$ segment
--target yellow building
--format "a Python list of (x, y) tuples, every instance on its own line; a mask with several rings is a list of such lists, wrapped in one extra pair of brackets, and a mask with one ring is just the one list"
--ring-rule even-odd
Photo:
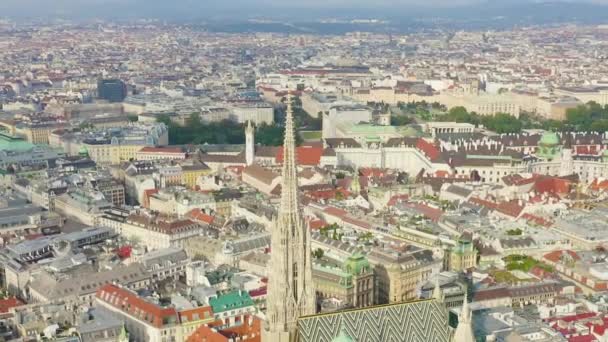
[(207, 175), (211, 172), (210, 168), (203, 164), (197, 164), (195, 165), (182, 165), (182, 170), (183, 184), (187, 187), (193, 189), (197, 184), (198, 179), (203, 176)]
[(426, 282), (433, 272), (433, 268), (437, 268), (441, 266), (433, 259), (431, 250), (420, 250), (412, 254), (398, 253), (382, 253), (375, 251), (370, 255), (370, 259), (375, 265), (374, 273), (376, 278), (375, 290), (377, 303), (381, 304), (396, 303), (411, 300), (418, 298), (418, 288), (419, 284)]
[(49, 144), (49, 136), (51, 132), (55, 129), (55, 125), (37, 125), (33, 126), (25, 126), (22, 130), (23, 134), (26, 138), (28, 142), (35, 144)]
[(145, 145), (135, 144), (120, 144), (102, 143), (100, 144), (96, 142), (84, 142), (83, 144), (92, 160), (99, 164), (112, 165), (118, 164), (125, 161), (135, 160), (136, 153)]
[(333, 267), (317, 264), (313, 264), (313, 280), (318, 299), (335, 298), (342, 300), (348, 307), (355, 307), (357, 308), (370, 306), (374, 304), (374, 273), (366, 257), (358, 252), (347, 259), (341, 267)]
[(477, 258), (478, 252), (471, 241), (459, 240), (456, 246), (452, 247), (445, 255), (446, 261), (446, 270), (460, 272), (476, 266), (477, 264)]

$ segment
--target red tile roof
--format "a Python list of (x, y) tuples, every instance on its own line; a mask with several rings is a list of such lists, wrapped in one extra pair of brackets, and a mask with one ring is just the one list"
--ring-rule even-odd
[(224, 322), (219, 320), (209, 324), (209, 326), (200, 326), (185, 342), (226, 342), (238, 340), (244, 342), (261, 342), (261, 321), (258, 317), (252, 316), (245, 316), (243, 323), (222, 329)]
[(436, 222), (443, 215), (443, 211), (441, 209), (433, 208), (423, 203), (409, 202), (410, 203), (405, 203), (404, 205), (415, 210), (416, 210), (422, 214), (429, 219)]
[(435, 176), (438, 177), (442, 178), (446, 178), (450, 175), (447, 171), (443, 170), (439, 170), (435, 172)]
[(335, 190), (319, 190), (317, 191), (309, 191), (305, 193), (306, 195), (307, 196), (314, 200), (323, 200), (334, 199), (336, 196), (337, 191)]
[[(323, 147), (301, 146), (296, 148), (296, 156), (298, 165), (303, 165), (314, 166), (319, 165), (321, 158), (323, 154)], [(277, 150), (276, 161), (280, 165), (283, 161), (284, 148), (281, 148)]]
[(368, 178), (373, 177), (382, 177), (387, 174), (388, 170), (379, 168), (360, 168), (359, 171), (361, 175)]
[(566, 254), (570, 256), (572, 259), (577, 261), (580, 260), (580, 256), (575, 252), (571, 250), (558, 250), (546, 254), (545, 253), (544, 258), (554, 263), (558, 263), (561, 259), (562, 255)]
[(524, 206), (519, 204), (517, 201), (513, 200), (512, 201), (504, 202), (499, 203), (496, 209), (499, 212), (512, 217), (519, 217), (519, 216), (524, 208)]
[(535, 215), (528, 213), (522, 214), (522, 218), (529, 222), (546, 227), (549, 227), (553, 225), (553, 221), (552, 223), (551, 221)]
[(175, 308), (163, 308), (155, 304), (146, 301), (131, 291), (122, 288), (112, 284), (106, 284), (97, 291), (96, 296), (98, 299), (138, 319), (156, 327), (160, 328), (165, 325), (178, 323), (178, 316)]
[(391, 207), (400, 202), (401, 202), (405, 201), (409, 199), (409, 195), (405, 194), (397, 194), (399, 195), (395, 195), (390, 198), (387, 204), (387, 206)]
[(193, 220), (201, 222), (204, 222), (208, 224), (212, 224), (215, 219), (216, 218), (212, 216), (204, 213), (202, 210), (197, 208), (192, 210), (186, 214), (187, 217), (192, 219)]
[(324, 212), (330, 215), (339, 217), (343, 217), (347, 215), (348, 213), (348, 212), (342, 209), (337, 208), (333, 207), (328, 207), (324, 209)]
[(491, 288), (480, 290), (474, 293), (473, 301), (480, 301), (491, 300), (510, 297), (510, 293), (508, 289), (504, 287), (500, 287), (498, 288)]
[(550, 318), (549, 321), (563, 321), (568, 323), (572, 322), (576, 322), (580, 320), (588, 319), (597, 316), (597, 314), (592, 312), (585, 312), (587, 313), (583, 313), (572, 315), (553, 318)]
[(317, 230), (327, 225), (327, 222), (321, 219), (316, 219), (318, 220), (311, 220), (309, 223), (309, 229), (313, 230)]
[(548, 176), (539, 176), (536, 181), (533, 188), (536, 192), (541, 193), (546, 193), (565, 194), (570, 192), (571, 186), (573, 182), (569, 180), (561, 178)]
[(249, 291), (249, 294), (252, 298), (266, 295), (267, 293), (267, 287), (263, 287)]
[(343, 217), (343, 221), (362, 228), (367, 229), (372, 229), (372, 227), (369, 223), (362, 220), (356, 219), (348, 216), (344, 216), (346, 217)]
[(470, 198), (469, 202), (485, 207), (489, 209), (494, 210), (498, 207), (497, 203), (482, 199), (475, 197), (471, 197), (473, 198)]
[(166, 234), (174, 234), (201, 228), (199, 225), (189, 219), (174, 219), (170, 217), (159, 215), (159, 216), (134, 213), (128, 216), (127, 221), (138, 224), (149, 230), (160, 232)]
[(6, 299), (0, 300), (0, 313), (6, 313), (12, 308), (24, 305), (24, 303), (20, 300), (14, 297), (11, 297)]
[(157, 189), (148, 189), (144, 190), (144, 198), (143, 200), (144, 202), (142, 206), (146, 208), (149, 208), (150, 200), (149, 200), (152, 195), (157, 193), (160, 191)]
[(423, 152), (431, 161), (433, 161), (437, 160), (440, 156), (440, 150), (434, 145), (421, 138), (419, 138), (416, 144), (416, 148), (417, 148)]
[(591, 190), (598, 191), (608, 190), (608, 179), (599, 179), (597, 178), (593, 180), (593, 181), (589, 186)]

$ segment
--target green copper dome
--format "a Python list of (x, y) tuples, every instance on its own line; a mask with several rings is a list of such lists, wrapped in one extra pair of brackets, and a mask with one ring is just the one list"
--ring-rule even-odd
[(344, 263), (344, 269), (346, 272), (354, 275), (358, 275), (362, 273), (368, 272), (370, 269), (370, 265), (368, 260), (365, 256), (358, 252), (349, 257)]
[(81, 156), (89, 156), (88, 150), (85, 145), (82, 145), (79, 150), (78, 154)]
[(559, 138), (556, 133), (552, 132), (546, 132), (541, 138), (538, 145), (539, 145), (536, 155), (541, 158), (547, 160), (552, 160), (556, 158), (561, 151), (561, 147), (559, 144)]
[(348, 336), (344, 330), (343, 328), (339, 333), (340, 334), (333, 339), (332, 338), (332, 342), (356, 342), (349, 336)]
[(557, 134), (553, 132), (547, 132), (542, 135), (542, 136), (539, 142), (539, 145), (550, 146), (554, 146), (559, 144), (559, 138)]

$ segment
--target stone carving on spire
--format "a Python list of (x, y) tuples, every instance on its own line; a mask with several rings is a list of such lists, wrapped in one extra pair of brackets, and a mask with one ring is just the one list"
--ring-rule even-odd
[(310, 239), (310, 233), (302, 218), (298, 200), (297, 171), (293, 113), (291, 105), (291, 95), (287, 96), (287, 109), (285, 123), (284, 153), (282, 173), (282, 188), (281, 199), (278, 213), (272, 224), (271, 231), (271, 255), (269, 269), (270, 270), (268, 287), (266, 320), (263, 332), (263, 341), (290, 342), (297, 339), (297, 319), (301, 316), (314, 314), (316, 303), (315, 293), (312, 281), (312, 263)]

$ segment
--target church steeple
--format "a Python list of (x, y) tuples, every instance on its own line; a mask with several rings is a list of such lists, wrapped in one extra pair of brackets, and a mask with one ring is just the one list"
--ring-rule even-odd
[(472, 315), (468, 305), (467, 293), (465, 292), (464, 299), (458, 321), (458, 325), (455, 331), (453, 342), (476, 342), (472, 326)]
[(271, 255), (269, 269), (270, 270), (268, 288), (266, 321), (263, 333), (263, 341), (290, 342), (297, 339), (297, 320), (300, 316), (309, 315), (315, 313), (315, 294), (312, 279), (312, 268), (310, 238), (310, 234), (301, 216), (301, 212), (298, 201), (298, 193), (293, 116), (291, 105), (291, 96), (287, 97), (287, 110), (285, 123), (284, 154), (282, 174), (282, 192), (278, 215), (273, 221), (271, 229)]
[(254, 163), (255, 155), (255, 146), (254, 133), (254, 129), (251, 123), (251, 121), (248, 121), (247, 126), (245, 130), (246, 144), (245, 149), (246, 159), (246, 163), (248, 166), (253, 164)]

